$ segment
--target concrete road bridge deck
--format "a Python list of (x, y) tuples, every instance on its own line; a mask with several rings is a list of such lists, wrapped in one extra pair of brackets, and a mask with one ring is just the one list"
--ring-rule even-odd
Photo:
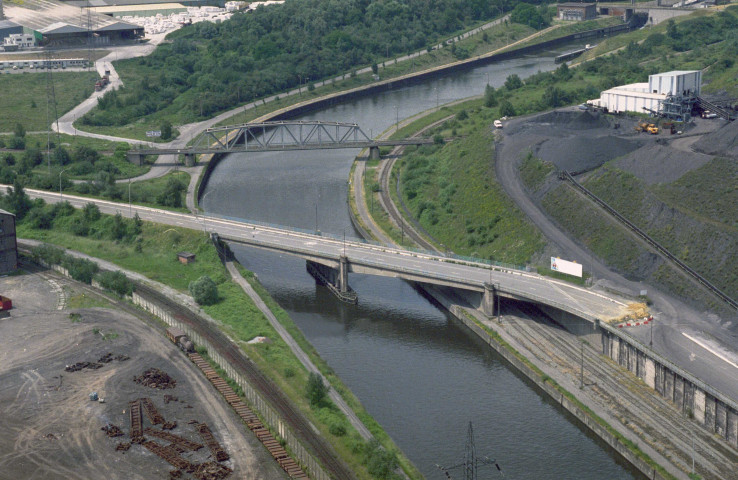
[(627, 312), (627, 302), (614, 296), (521, 270), (488, 264), (484, 262), (380, 246), (355, 240), (343, 239), (285, 228), (207, 215), (194, 215), (101, 200), (36, 190), (26, 189), (26, 193), (35, 198), (42, 198), (50, 203), (68, 201), (78, 209), (89, 203), (95, 203), (103, 213), (122, 215), (128, 217), (138, 214), (143, 220), (196, 230), (203, 230), (227, 242), (232, 242), (297, 256), (303, 258), (328, 281), (332, 290), (339, 295), (350, 291), (348, 284), (350, 272), (400, 278), (410, 281), (451, 288), (463, 295), (471, 304), (490, 316), (494, 315), (495, 298), (504, 297), (530, 302), (578, 317), (592, 323), (620, 317)]
[(369, 148), (371, 158), (379, 158), (379, 147), (387, 146), (432, 144), (434, 139), (420, 138), (375, 140), (365, 134), (356, 123), (349, 123), (314, 121), (269, 121), (228, 126), (208, 128), (195, 139), (192, 146), (179, 148), (163, 148), (133, 149), (128, 152), (128, 159), (134, 163), (140, 164), (144, 155), (183, 154), (188, 164), (194, 163), (194, 155), (204, 154), (326, 149)]

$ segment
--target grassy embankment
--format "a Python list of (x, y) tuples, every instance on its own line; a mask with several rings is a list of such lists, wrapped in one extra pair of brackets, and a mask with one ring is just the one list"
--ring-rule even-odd
[[(47, 113), (46, 74), (39, 72), (32, 73), (17, 73), (0, 75), (0, 89), (3, 93), (0, 97), (0, 110), (3, 114), (0, 118), (0, 132), (12, 132), (17, 124), (21, 123), (27, 131), (44, 131), (48, 130)], [(92, 93), (98, 75), (94, 72), (68, 72), (55, 70), (53, 74), (58, 116), (63, 115), (85, 99)]]
[[(489, 222), (496, 220), (496, 213), (486, 213), (476, 217), (483, 212), (497, 212), (489, 208), (479, 208), (473, 195), (465, 201), (460, 191), (480, 192), (478, 185), (486, 170), (492, 176), (492, 142), (478, 143), (466, 138), (442, 147), (425, 147), (408, 155), (401, 164), (402, 196), (425, 229), (450, 249), (463, 254), (475, 254), (500, 260), (525, 261), (522, 252), (533, 252), (538, 248), (524, 247), (513, 258), (493, 245), (499, 240)], [(467, 134), (482, 138), (488, 135), (491, 120), (500, 116), (499, 106), (504, 101), (509, 101), (519, 115), (550, 109), (554, 100), (556, 105), (574, 104), (598, 95), (600, 89), (608, 87), (613, 80), (604, 76), (593, 64), (581, 68), (534, 75), (520, 88), (499, 88), (495, 94), (498, 106), (489, 108), (479, 103), (476, 108), (468, 108), (469, 120), (456, 119), (430, 133), (446, 137)], [(613, 266), (628, 272), (645, 252), (635, 247), (637, 243), (615, 227), (600, 226), (600, 232), (591, 232), (597, 215), (588, 215), (585, 202), (570, 193), (563, 198), (551, 197), (545, 202), (550, 205), (555, 203), (565, 209), (558, 217), (581, 235), (587, 235), (595, 253), (613, 262)], [(668, 47), (663, 43), (653, 44), (642, 51), (630, 47), (611, 58), (615, 68), (622, 63), (635, 76), (632, 65), (647, 62), (648, 70), (642, 70), (641, 76), (652, 71), (699, 68), (721, 61), (728, 46), (718, 43), (672, 57), (663, 51)], [(707, 172), (699, 171), (705, 177), (703, 188), (715, 194), (692, 209), (699, 209), (714, 204), (725, 210), (733, 197), (729, 194), (721, 200), (717, 194), (733, 193), (729, 186), (722, 188), (719, 180), (710, 188), (711, 179)], [(551, 166), (527, 163), (522, 172), (524, 179), (535, 189), (553, 171)], [(678, 198), (686, 187), (682, 182), (681, 187), (663, 187), (669, 192), (660, 192), (668, 206), (683, 209)], [(613, 48), (631, 44), (630, 35), (639, 40), (645, 34), (642, 30), (609, 39), (614, 42)], [(672, 283), (679, 277), (665, 267), (657, 272), (663, 282)], [(710, 268), (720, 271), (733, 267), (732, 262), (723, 263), (716, 258)], [(637, 207), (637, 203), (624, 201), (622, 214), (630, 215)], [(627, 188), (618, 189), (623, 195), (634, 190), (649, 190), (644, 184), (636, 187), (627, 182)], [(665, 245), (674, 245), (677, 251), (684, 250), (663, 232)], [(725, 228), (719, 226), (705, 231), (712, 236)], [(652, 28), (651, 33), (664, 33), (666, 25)], [(700, 250), (694, 243), (688, 249), (695, 257)], [(407, 132), (420, 129), (420, 123), (407, 128)], [(517, 236), (518, 245), (531, 240)], [(706, 239), (696, 235), (692, 242), (701, 242)], [(712, 168), (712, 174), (716, 174), (720, 168)], [(369, 178), (365, 184), (372, 185), (373, 179)], [(408, 170), (418, 170), (407, 177)], [(604, 180), (603, 185), (615, 185)], [(473, 162), (472, 166), (466, 166), (466, 162)]]
[[(306, 395), (308, 373), (273, 329), (263, 315), (236, 283), (231, 281), (206, 233), (146, 223), (137, 241), (111, 241), (96, 237), (83, 237), (71, 234), (64, 226), (72, 223), (74, 218), (82, 215), (79, 211), (70, 216), (57, 216), (53, 229), (33, 229), (21, 221), (18, 226), (18, 237), (35, 239), (83, 252), (94, 257), (110, 261), (123, 268), (140, 273), (153, 280), (164, 283), (186, 293), (189, 283), (206, 274), (218, 284), (219, 300), (215, 305), (201, 307), (205, 312), (221, 323), (221, 328), (237, 341), (242, 349), (308, 416), (349, 465), (356, 470), (360, 479), (373, 478), (367, 471), (365, 453), (368, 448), (337, 408), (329, 402), (324, 402), (318, 407), (311, 407)], [(250, 273), (244, 272), (248, 279), (283, 324), (329, 380), (332, 387), (340, 393), (385, 447), (396, 455), (411, 478), (421, 478), (411, 463), (404, 458), (388, 437), (302, 335), (286, 314), (269, 296)], [(183, 250), (195, 253), (198, 261), (185, 266), (176, 261), (176, 253)], [(273, 343), (249, 344), (245, 342), (257, 336), (267, 336)], [(86, 305), (82, 298), (78, 305)], [(109, 221), (103, 216), (101, 222)]]

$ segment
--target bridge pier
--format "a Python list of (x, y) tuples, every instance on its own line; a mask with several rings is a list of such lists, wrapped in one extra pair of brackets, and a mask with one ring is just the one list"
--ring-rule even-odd
[(195, 154), (189, 153), (185, 153), (184, 156), (185, 162), (185, 166), (187, 167), (191, 167), (195, 166), (196, 162), (196, 158)]
[[(499, 312), (499, 296), (497, 293), (497, 288), (492, 284), (485, 282), (484, 285), (484, 291), (481, 304), (481, 309), (484, 314), (488, 317), (495, 317), (495, 311), (499, 317), (500, 310)], [(495, 302), (497, 302), (497, 308), (495, 308)]]
[(344, 256), (339, 257), (339, 267), (338, 269), (315, 262), (311, 261), (306, 261), (306, 270), (315, 278), (317, 283), (324, 285), (342, 301), (348, 303), (356, 304), (358, 299), (356, 292), (352, 290), (348, 282), (348, 276), (349, 266), (348, 259)]
[(144, 155), (137, 153), (134, 151), (129, 151), (127, 154), (127, 158), (129, 162), (133, 163), (135, 165), (140, 166), (144, 163), (143, 162)]
[(379, 147), (378, 146), (374, 146), (369, 148), (369, 159), (372, 160), (377, 160), (381, 158), (380, 153)]

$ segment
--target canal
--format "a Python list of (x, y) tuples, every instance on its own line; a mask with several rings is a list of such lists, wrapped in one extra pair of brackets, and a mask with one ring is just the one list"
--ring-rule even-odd
[[(349, 281), (360, 297), (358, 306), (343, 305), (306, 273), (304, 260), (233, 245), (238, 260), (256, 275), (321, 355), (428, 479), (447, 478), (435, 465), (450, 466), (463, 462), (468, 421), (473, 421), (477, 454), (498, 461), (508, 479), (637, 479), (637, 475), (547, 398), (538, 393), (499, 357), (445, 311), (432, 304), (409, 284), (396, 279), (351, 274)], [(201, 205), (208, 213), (352, 237), (357, 236), (348, 217), (347, 198), (349, 170), (356, 151), (330, 150), (255, 154), (231, 154), (214, 171), (201, 198)], [(402, 119), (444, 103), (482, 93), (488, 81), (497, 88), (513, 73), (522, 77), (556, 68), (554, 56), (583, 45), (573, 43), (556, 49), (459, 72), (406, 87), (348, 101), (304, 115), (299, 119), (356, 122), (367, 133), (376, 136)], [(480, 468), (480, 478), (500, 478), (496, 469)], [(464, 476), (458, 469), (456, 479)]]

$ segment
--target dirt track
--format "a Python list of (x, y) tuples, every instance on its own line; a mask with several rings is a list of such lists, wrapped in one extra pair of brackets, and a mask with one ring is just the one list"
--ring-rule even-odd
[[(130, 479), (168, 478), (171, 466), (139, 445), (134, 445), (125, 454), (114, 450), (119, 441), (128, 441), (128, 401), (149, 396), (167, 421), (178, 421), (178, 426), (171, 432), (199, 442), (195, 427), (186, 422), (196, 420), (207, 423), (233, 459), (225, 464), (235, 470), (231, 478), (287, 478), (259, 442), (245, 428), (189, 360), (155, 328), (126, 312), (130, 307), (58, 310), (65, 300), (82, 295), (95, 296), (91, 290), (46, 272), (0, 278), (1, 293), (12, 298), (15, 306), (8, 318), (0, 318), (0, 337), (4, 340), (0, 356), (0, 432), (0, 478), (49, 479), (91, 478)], [(169, 390), (152, 389), (135, 383), (131, 379), (150, 367), (160, 368), (177, 380), (177, 387)], [(82, 361), (95, 361), (108, 352), (129, 355), (131, 360), (106, 363), (97, 370), (65, 371), (65, 366)], [(100, 429), (109, 422), (121, 427), (126, 437), (110, 438)], [(181, 454), (192, 461), (204, 461), (209, 453), (202, 451)], [(106, 403), (90, 402), (88, 394), (95, 390)], [(164, 394), (175, 395), (179, 400), (165, 403)], [(70, 318), (69, 313), (79, 313), (79, 320)], [(54, 283), (62, 286), (62, 291), (54, 291)]]

